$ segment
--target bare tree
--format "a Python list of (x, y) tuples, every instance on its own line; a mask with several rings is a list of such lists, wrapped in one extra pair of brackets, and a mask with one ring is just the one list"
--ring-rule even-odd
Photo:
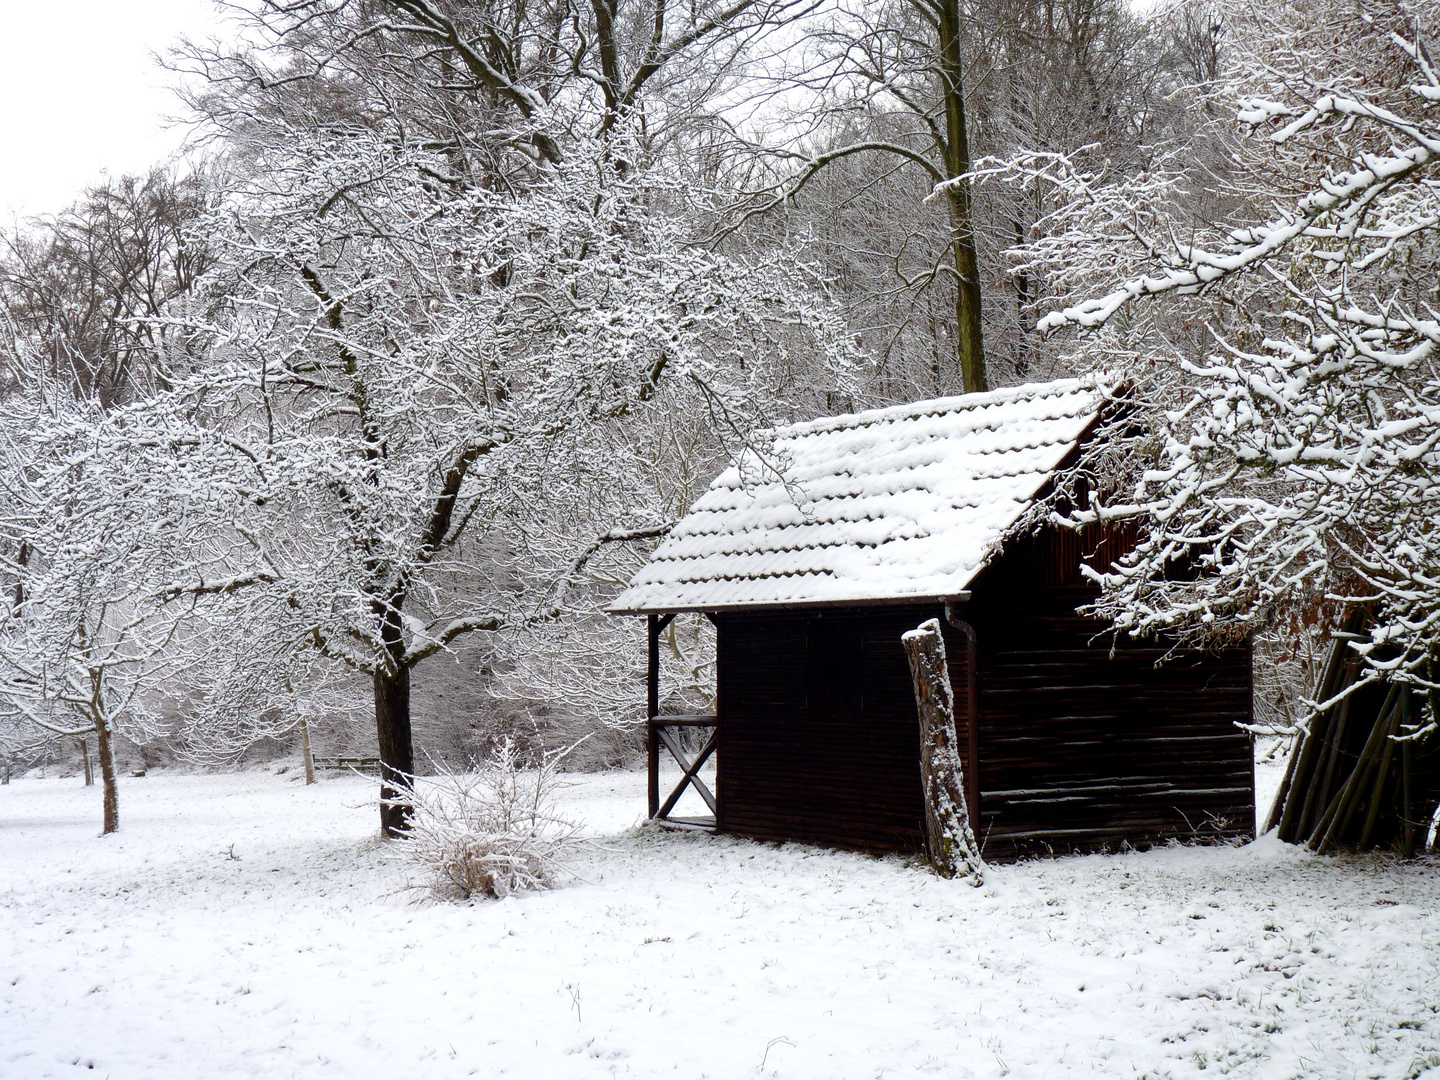
[(787, 124), (779, 129), (785, 135), (760, 148), (762, 158), (778, 159), (779, 174), (753, 194), (739, 210), (739, 221), (776, 210), (797, 199), (814, 178), (835, 164), (857, 156), (883, 154), (923, 173), (929, 187), (956, 180), (945, 189), (948, 223), (944, 243), (945, 261), (936, 261), (923, 273), (927, 281), (946, 280), (953, 289), (954, 354), (966, 392), (987, 388), (981, 326), (981, 293), (969, 183), (963, 179), (970, 171), (969, 133), (966, 117), (964, 25), (959, 0), (892, 0), (881, 5), (832, 6), (797, 58), (789, 61), (793, 73), (781, 80), (783, 92), (803, 94), (810, 121), (797, 133)]
[[(1135, 15), (1127, 5), (1099, 0), (895, 0), (885, 4), (831, 5), (774, 81), (774, 101), (740, 130), (751, 137), (753, 159), (735, 150), (731, 173), (753, 189), (737, 208), (742, 220), (782, 217), (788, 229), (807, 229), (836, 274), (871, 347), (881, 356), (879, 395), (972, 391), (1040, 371), (1040, 340), (1033, 326), (1042, 283), (1011, 270), (1005, 250), (1026, 242), (1044, 209), (995, 185), (977, 189), (968, 180), (974, 158), (1019, 150), (1065, 152), (1096, 145), (1122, 169), (1135, 168), (1145, 147), (1182, 112), (1164, 101), (1175, 85), (1168, 31)], [(933, 188), (939, 192), (928, 209), (920, 205)]]
[(14, 334), (24, 339), (48, 372), (81, 397), (93, 398), (105, 407), (140, 397), (167, 382), (171, 365), (184, 362), (185, 342), (182, 327), (164, 319), (206, 266), (205, 254), (186, 230), (204, 206), (204, 179), (157, 168), (142, 177), (126, 176), (91, 187), (71, 208), (0, 239), (0, 306), (7, 310)]

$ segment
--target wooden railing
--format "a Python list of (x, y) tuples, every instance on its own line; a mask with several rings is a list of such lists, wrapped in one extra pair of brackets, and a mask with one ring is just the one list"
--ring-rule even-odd
[[(716, 751), (719, 733), (717, 716), (702, 714), (652, 716), (648, 721), (649, 733), (649, 816), (653, 820), (714, 828), (718, 814), (715, 794), (698, 774)], [(659, 799), (659, 748), (662, 744), (683, 770), (682, 777), (662, 804)], [(672, 818), (670, 814), (688, 786), (693, 789), (707, 805), (712, 815), (711, 819)], [(713, 729), (694, 758), (690, 759), (669, 728), (709, 727)]]
[(312, 760), (313, 766), (316, 770), (333, 771), (353, 771), (378, 774), (380, 769), (380, 759), (376, 757), (354, 756), (331, 756), (313, 755)]

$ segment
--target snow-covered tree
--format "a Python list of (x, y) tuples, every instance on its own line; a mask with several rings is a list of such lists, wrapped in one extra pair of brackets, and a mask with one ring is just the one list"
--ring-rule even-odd
[[(1314, 712), (1329, 717), (1332, 702), (1381, 681), (1393, 691), (1362, 729), (1377, 733), (1339, 792), (1325, 792), (1305, 832), (1315, 846), (1369, 842), (1381, 802), (1404, 797), (1407, 817), (1439, 796), (1430, 754), (1440, 688), (1440, 385), (1440, 76), (1433, 60), (1440, 10), (1411, 0), (1265, 4), (1239, 0), (1218, 5), (1231, 44), (1227, 65), (1198, 102), (1226, 120), (1209, 130), (1211, 170), (1204, 176), (1183, 156), (1158, 157), (1149, 172), (1117, 180), (1070, 157), (1033, 155), (984, 167), (1046, 191), (1060, 203), (1044, 240), (1024, 253), (1053, 289), (1054, 308), (1039, 325), (1054, 334), (1073, 327), (1075, 355), (1100, 366), (1133, 356), (1140, 386), (1156, 393), (1149, 429), (1132, 448), (1149, 456), (1134, 488), (1098, 501), (1078, 518), (1133, 517), (1143, 524), (1139, 547), (1105, 575), (1096, 611), (1132, 635), (1163, 632), (1201, 639), (1278, 628), (1294, 636), (1351, 617), (1363, 634), (1348, 645), (1359, 675), (1324, 682)], [(1415, 745), (1403, 753), (1404, 784), (1390, 779), (1387, 732)]]
[[(610, 530), (660, 525), (657, 499), (642, 467), (646, 449), (625, 442), (659, 412), (708, 415), (717, 439), (739, 442), (818, 375), (843, 379), (850, 355), (841, 325), (800, 265), (727, 260), (688, 243), (676, 186), (616, 162), (612, 141), (516, 191), (443, 184), (444, 158), (358, 132), (328, 140), (297, 135), (292, 146), (274, 149), (209, 217), (207, 243), (217, 263), (200, 290), (211, 362), (157, 403), (177, 425), (191, 423), (218, 436), (193, 466), (208, 488), (233, 500), (203, 542), (214, 569), (176, 587), (179, 593), (267, 618), (279, 607), (294, 612), (311, 647), (373, 681), (378, 738), (388, 792), (415, 770), (409, 718), (410, 672), (463, 635), (547, 616), (546, 595), (531, 591), (523, 563), (527, 536), (570, 537), (576, 551)], [(385, 828), (399, 827), (401, 809), (386, 805)]]
[(184, 532), (189, 508), (166, 479), (150, 433), (136, 433), (124, 411), (107, 413), (94, 398), (73, 398), (70, 387), (42, 378), (0, 403), (0, 473), (5, 479), (0, 535), (6, 549), (0, 569), (7, 590), (0, 611), (0, 710), (15, 739), (95, 736), (103, 788), (103, 833), (114, 832), (119, 824), (114, 740), (118, 735), (142, 742), (164, 730), (160, 707), (174, 677), (192, 658), (177, 642), (187, 611), (165, 603), (166, 588), (184, 563), (172, 541)]
[(352, 672), (314, 650), (305, 611), (282, 602), (272, 593), (245, 605), (201, 602), (183, 640), (192, 661), (176, 691), (175, 719), (166, 729), (166, 744), (184, 759), (210, 766), (231, 766), (261, 742), (299, 735), (307, 782), (313, 781), (312, 734), (363, 718), (367, 708), (367, 688), (357, 685)]
[(1162, 296), (1190, 297), (1211, 334), (1211, 348), (1196, 357), (1174, 356), (1192, 395), (1166, 418), (1166, 441), (1128, 504), (1103, 513), (1144, 513), (1152, 528), (1136, 554), (1107, 582), (1103, 610), (1127, 630), (1206, 629), (1220, 622), (1251, 626), (1292, 605), (1320, 600), (1369, 606), (1377, 622), (1367, 654), (1377, 676), (1398, 671), (1429, 686), (1440, 597), (1433, 584), (1440, 396), (1433, 360), (1440, 345), (1436, 271), (1440, 264), (1440, 82), (1428, 56), (1438, 23), (1429, 5), (1325, 5), (1235, 7), (1229, 23), (1249, 46), (1234, 57), (1235, 73), (1218, 91), (1234, 101), (1242, 138), (1234, 157), (1236, 221), (1167, 232), (1157, 194), (1168, 194), (1174, 175), (1122, 186), (1083, 208), (1095, 229), (1070, 231), (1051, 241), (1091, 267), (1116, 248), (1148, 264), (1106, 291), (1055, 310), (1041, 325), (1095, 330), (1122, 319)]
[(730, 0), (705, 4), (670, 0), (598, 0), (588, 5), (538, 5), (509, 0), (476, 3), (465, 0), (238, 0), (229, 7), (240, 45), (185, 43), (172, 57), (199, 112), (241, 152), (268, 128), (283, 124), (299, 131), (362, 129), (396, 143), (427, 147), (447, 160), (441, 175), (471, 182), (511, 184), (526, 165), (554, 166), (584, 151), (584, 142), (629, 133), (634, 150), (650, 161), (671, 141), (683, 143), (714, 124), (716, 107), (762, 42), (814, 8), (813, 0)]

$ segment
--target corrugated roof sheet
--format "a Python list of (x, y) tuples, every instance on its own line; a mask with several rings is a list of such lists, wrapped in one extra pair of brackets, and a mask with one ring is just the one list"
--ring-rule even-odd
[(811, 421), (775, 430), (772, 449), (763, 457), (750, 451), (719, 476), (658, 548), (648, 564), (609, 608), (616, 613), (857, 602), (951, 596), (964, 591), (1008, 528), (1013, 525), (1092, 421), (1107, 393), (1103, 385), (1088, 379), (1027, 385)]

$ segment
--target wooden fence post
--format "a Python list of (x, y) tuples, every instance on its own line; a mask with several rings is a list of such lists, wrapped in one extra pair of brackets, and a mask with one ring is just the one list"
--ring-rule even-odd
[(654, 722), (659, 712), (659, 635), (661, 631), (660, 616), (649, 613), (647, 621), (647, 793), (648, 817), (652, 819), (657, 816), (660, 804), (659, 785), (659, 742), (658, 731)]
[(925, 827), (927, 854), (932, 868), (943, 877), (967, 876), (975, 886), (983, 883), (983, 861), (969, 820), (963, 768), (956, 745), (957, 738), (952, 693), (945, 656), (944, 640), (938, 619), (931, 619), (901, 636), (910, 666), (920, 725), (921, 772), (926, 814)]

